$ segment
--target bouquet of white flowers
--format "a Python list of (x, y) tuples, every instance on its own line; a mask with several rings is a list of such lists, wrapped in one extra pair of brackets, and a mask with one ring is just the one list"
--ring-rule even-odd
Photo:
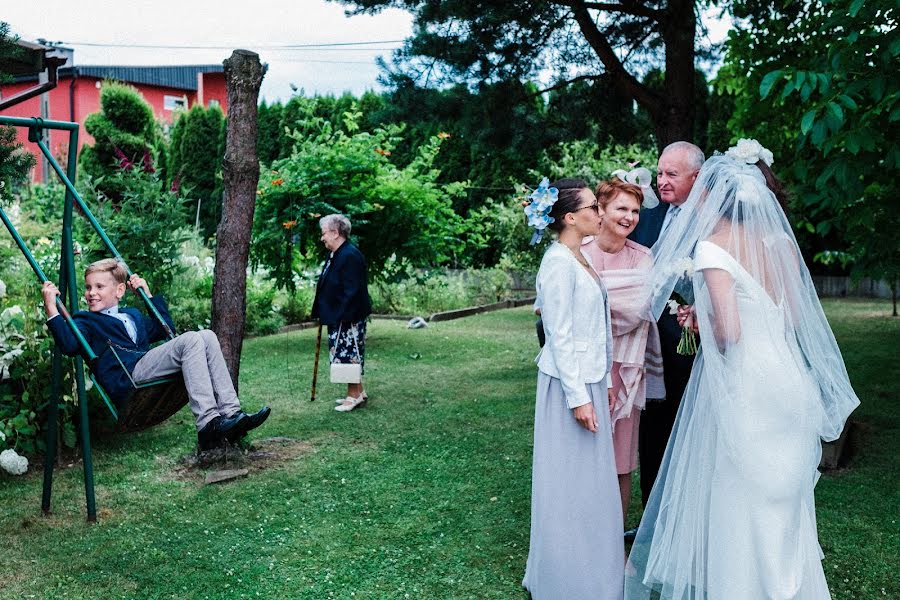
[[(667, 303), (670, 314), (677, 315), (679, 306), (692, 306), (694, 302), (692, 278), (694, 271), (693, 259), (686, 257), (677, 261), (673, 266), (673, 272), (680, 276)], [(694, 355), (698, 351), (699, 345), (693, 326), (694, 316), (690, 314), (684, 324), (681, 337), (676, 350), (680, 355)]]

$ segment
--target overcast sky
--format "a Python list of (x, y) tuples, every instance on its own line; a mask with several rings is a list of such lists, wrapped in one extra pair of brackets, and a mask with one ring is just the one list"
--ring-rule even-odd
[[(358, 94), (368, 89), (378, 89), (376, 56), (388, 56), (400, 43), (371, 43), (401, 40), (410, 35), (412, 20), (408, 12), (388, 10), (376, 16), (345, 17), (343, 5), (319, 0), (255, 0), (249, 2), (198, 0), (4, 0), (0, 19), (9, 23), (13, 32), (25, 40), (34, 41), (41, 38), (74, 48), (76, 65), (138, 65), (219, 64), (237, 47), (255, 50), (270, 67), (262, 83), (261, 98), (286, 100), (292, 95), (291, 84), (310, 93), (340, 93), (348, 91)], [(710, 18), (710, 36), (714, 42), (720, 40), (728, 29), (728, 23)], [(325, 48), (283, 49), (276, 46), (370, 42), (364, 45)], [(183, 46), (214, 46), (219, 48), (187, 48)], [(135, 45), (166, 46), (136, 49)]]
[[(247, 48), (258, 52), (269, 68), (262, 85), (261, 96), (269, 100), (290, 98), (292, 84), (309, 92), (340, 93), (347, 90), (357, 93), (377, 87), (378, 70), (374, 59), (379, 55), (388, 56), (397, 43), (323, 49), (277, 49), (272, 46), (401, 40), (411, 33), (411, 16), (403, 11), (389, 10), (377, 16), (345, 17), (343, 5), (319, 0), (255, 0), (251, 2), (196, 0), (42, 0), (38, 1), (5, 0), (0, 19), (9, 23), (12, 31), (25, 40), (43, 39), (62, 42), (75, 50), (75, 62), (82, 65), (219, 64), (236, 48)], [(135, 44), (173, 46), (221, 46), (221, 49), (145, 48), (121, 47)], [(110, 44), (115, 46), (88, 46), (83, 43)]]

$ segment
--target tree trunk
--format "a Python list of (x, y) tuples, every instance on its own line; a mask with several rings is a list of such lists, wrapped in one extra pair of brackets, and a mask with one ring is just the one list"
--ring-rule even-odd
[(662, 22), (662, 36), (665, 43), (665, 66), (663, 102), (662, 110), (654, 117), (654, 125), (659, 151), (674, 141), (687, 141), (694, 142), (693, 135), (695, 114), (694, 105), (695, 51), (696, 21), (694, 0), (671, 0), (668, 6), (666, 19)]
[(212, 329), (217, 333), (230, 374), (237, 390), (246, 311), (246, 273), (259, 173), (256, 145), (257, 141), (257, 112), (258, 96), (265, 69), (256, 53), (245, 50), (235, 50), (229, 59), (224, 60), (228, 107), (225, 150), (223, 161), (223, 180), (224, 186), (222, 214), (217, 230), (217, 245), (212, 298)]
[(898, 307), (897, 303), (898, 295), (898, 278), (894, 277), (891, 282), (892, 302), (893, 309), (892, 316), (897, 318), (898, 314)]
[[(582, 33), (596, 55), (604, 65), (612, 85), (622, 94), (634, 100), (651, 115), (659, 150), (675, 141), (693, 141), (695, 112), (694, 107), (695, 47), (696, 27), (695, 0), (670, 0), (666, 9), (660, 14), (655, 10), (649, 17), (659, 26), (665, 47), (664, 89), (661, 94), (652, 91), (632, 74), (628, 72), (608, 40), (598, 27), (595, 15), (590, 12), (589, 6), (597, 3), (581, 2), (565, 2), (572, 10), (573, 15)], [(623, 13), (634, 14), (634, 7), (622, 2)], [(606, 13), (615, 17), (617, 11), (612, 8)]]

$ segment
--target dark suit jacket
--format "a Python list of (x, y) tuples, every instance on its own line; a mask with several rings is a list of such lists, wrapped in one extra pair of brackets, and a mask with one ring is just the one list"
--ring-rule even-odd
[[(679, 402), (691, 373), (694, 357), (677, 354), (677, 346), (681, 337), (682, 329), (678, 324), (675, 316), (665, 310), (657, 323), (660, 336), (661, 347), (664, 366), (664, 376), (667, 398), (673, 398)], [(652, 209), (641, 209), (639, 224), (628, 238), (650, 248), (658, 241), (664, 219), (669, 207), (668, 203), (661, 202), (658, 206)]]
[(349, 241), (345, 241), (333, 254), (319, 278), (311, 316), (318, 319), (322, 325), (336, 326), (343, 322), (357, 322), (366, 319), (371, 313), (371, 302), (367, 286), (367, 269), (366, 262), (361, 252)]
[[(145, 316), (138, 309), (120, 307), (120, 311), (129, 315), (135, 323), (137, 338), (133, 343), (122, 322), (115, 317), (98, 312), (80, 311), (72, 315), (76, 325), (98, 358), (92, 369), (93, 374), (116, 405), (120, 405), (126, 400), (133, 388), (129, 376), (137, 363), (150, 349), (150, 344), (165, 339), (165, 331), (155, 318)], [(74, 334), (61, 315), (48, 320), (47, 325), (61, 351), (70, 356), (82, 354), (82, 350)], [(160, 296), (152, 296), (151, 301), (174, 332), (175, 327), (167, 308), (165, 300)], [(127, 375), (122, 369), (110, 348), (112, 344), (128, 370)]]
[(669, 207), (668, 203), (660, 202), (654, 209), (641, 209), (639, 221), (635, 229), (628, 237), (635, 242), (650, 248), (655, 244), (659, 236), (664, 219)]

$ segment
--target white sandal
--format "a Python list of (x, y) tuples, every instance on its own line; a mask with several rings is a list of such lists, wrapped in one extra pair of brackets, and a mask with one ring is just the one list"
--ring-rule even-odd
[(364, 395), (360, 395), (360, 396), (356, 398), (348, 397), (344, 399), (342, 403), (337, 406), (335, 406), (334, 410), (340, 412), (348, 412), (353, 410), (359, 406), (366, 404), (367, 399)]
[[(335, 404), (341, 404), (346, 400), (352, 397), (346, 396), (348, 397), (339, 398), (335, 400)], [(363, 390), (362, 395), (363, 399), (366, 401), (368, 400), (368, 396), (366, 392), (364, 391)]]

